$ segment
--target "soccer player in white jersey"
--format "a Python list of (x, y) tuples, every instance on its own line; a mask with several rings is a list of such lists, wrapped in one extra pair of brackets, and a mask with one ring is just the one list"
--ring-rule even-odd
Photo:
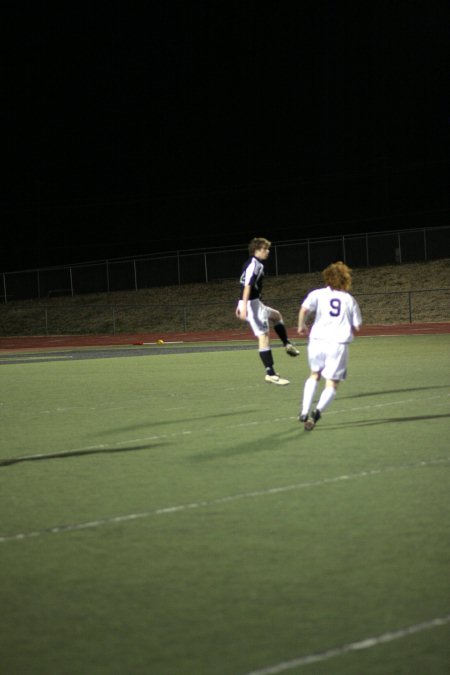
[[(311, 291), (303, 301), (299, 312), (298, 325), (298, 334), (305, 337), (308, 333), (306, 322), (309, 314), (315, 314), (314, 322), (309, 332), (308, 353), (308, 360), (311, 372), (304, 386), (302, 404), (298, 420), (303, 423), (306, 430), (312, 430), (320, 418), (323, 411), (335, 399), (338, 383), (346, 378), (349, 349), (349, 344), (353, 339), (355, 331), (359, 331), (362, 322), (360, 309), (355, 299), (349, 292), (352, 283), (351, 270), (347, 265), (339, 261), (328, 266), (322, 273), (327, 287)], [(322, 376), (326, 381), (316, 406), (309, 415), (317, 386)]]
[(249, 323), (255, 336), (258, 340), (259, 355), (266, 370), (265, 381), (279, 385), (289, 385), (289, 380), (280, 377), (274, 370), (274, 362), (270, 343), (269, 330), (271, 324), (285, 347), (286, 353), (294, 358), (300, 353), (288, 338), (286, 330), (281, 313), (277, 310), (263, 304), (261, 299), (264, 271), (264, 262), (269, 257), (271, 242), (264, 238), (253, 238), (249, 245), (250, 258), (244, 264), (240, 280), (241, 287), (239, 300), (236, 310), (236, 316), (240, 319)]

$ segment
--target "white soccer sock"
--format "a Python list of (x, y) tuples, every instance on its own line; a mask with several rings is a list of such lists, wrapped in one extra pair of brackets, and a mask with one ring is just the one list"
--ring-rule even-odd
[(318, 382), (315, 378), (309, 377), (306, 381), (304, 386), (302, 406), (302, 415), (306, 415), (309, 413), (314, 395)]
[(324, 388), (322, 392), (318, 402), (317, 407), (322, 412), (334, 399), (336, 395), (336, 388), (329, 386)]

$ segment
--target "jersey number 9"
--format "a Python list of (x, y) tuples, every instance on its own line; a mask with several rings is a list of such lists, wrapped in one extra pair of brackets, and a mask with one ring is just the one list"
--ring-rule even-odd
[(337, 317), (340, 315), (341, 309), (341, 300), (337, 298), (334, 298), (330, 300), (330, 304), (331, 308), (330, 313), (329, 311), (330, 316)]

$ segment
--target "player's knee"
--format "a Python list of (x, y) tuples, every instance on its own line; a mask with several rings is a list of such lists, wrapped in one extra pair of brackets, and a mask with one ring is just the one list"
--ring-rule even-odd
[(272, 310), (270, 314), (270, 320), (275, 324), (277, 324), (283, 321), (281, 313), (277, 310)]

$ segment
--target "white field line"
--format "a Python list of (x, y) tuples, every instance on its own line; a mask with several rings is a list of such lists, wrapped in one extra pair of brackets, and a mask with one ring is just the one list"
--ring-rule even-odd
[[(108, 404), (92, 406), (85, 406), (81, 405), (64, 407), (57, 407), (29, 413), (27, 410), (18, 411), (24, 415), (47, 414), (55, 414), (88, 411), (96, 413), (99, 412), (108, 412), (112, 410), (117, 410), (135, 408), (136, 404), (142, 402), (142, 398), (128, 400), (127, 405), (119, 404)], [(375, 408), (380, 408), (418, 402), (423, 406), (424, 401), (433, 401), (438, 400), (442, 402), (447, 398), (450, 397), (450, 393), (441, 393), (434, 396), (428, 396), (425, 398), (411, 398), (398, 400), (387, 403), (375, 404), (368, 404), (364, 406), (356, 406), (351, 408), (327, 410), (327, 417), (333, 415)], [(242, 387), (225, 389), (224, 391), (242, 391)], [(262, 385), (250, 385), (245, 388), (249, 389), (260, 388)], [(276, 421), (294, 419), (297, 417), (278, 418)], [(270, 422), (275, 420), (265, 418), (262, 422)], [(175, 408), (165, 408), (167, 412)], [(0, 402), (0, 406), (4, 406), (5, 402)], [(232, 425), (232, 429), (236, 425)], [(248, 423), (251, 424), (260, 422)]]
[[(450, 397), (450, 392), (448, 393), (443, 393), (418, 399), (416, 398), (403, 399), (379, 404), (369, 404), (362, 406), (355, 406), (350, 408), (327, 410), (327, 417), (333, 415), (341, 415), (346, 413), (370, 409), (389, 407), (399, 405), (420, 402), (422, 408), (424, 401), (434, 401), (438, 400), (443, 403), (448, 403), (445, 399)], [(122, 406), (86, 406), (58, 407), (53, 409), (37, 411), (42, 414), (56, 413), (89, 410), (94, 412), (124, 409), (130, 407), (130, 405)], [(296, 419), (296, 415), (288, 417), (271, 419), (266, 418), (252, 422), (243, 423), (241, 426), (257, 424), (264, 422), (282, 421)], [(139, 399), (133, 401), (133, 407)], [(168, 408), (165, 410), (172, 410), (178, 408)], [(231, 425), (230, 428), (235, 428), (236, 425)], [(139, 440), (146, 440), (144, 439), (136, 439)], [(182, 406), (184, 409), (186, 406)]]
[(187, 504), (167, 506), (150, 511), (121, 515), (70, 525), (62, 525), (36, 531), (0, 536), (0, 544), (15, 541), (21, 541), (51, 534), (57, 534), (96, 528), (103, 526), (129, 522), (142, 519), (170, 514), (190, 511), (233, 502), (244, 499), (250, 499), (318, 487), (385, 474), (384, 473), (449, 464), (450, 457), (433, 460), (429, 460), (395, 466), (390, 466), (378, 469), (371, 469), (352, 474), (342, 475), (315, 481), (306, 482), (225, 496), (210, 500), (200, 501)]
[[(71, 355), (64, 355), (52, 356), (50, 357), (45, 355), (35, 356), (22, 356), (18, 355), (5, 358), (0, 357), (0, 364), (7, 365), (11, 364), (15, 366), (21, 366), (28, 365), (30, 361), (43, 361), (70, 360), (75, 358)], [(25, 359), (27, 360), (20, 363), (15, 363), (14, 359)]]
[[(340, 415), (345, 413), (370, 409), (381, 408), (419, 402), (423, 408), (424, 401), (434, 401), (438, 400), (444, 403), (448, 403), (445, 399), (450, 397), (450, 392), (448, 393), (442, 393), (424, 398), (415, 398), (401, 399), (389, 402), (377, 404), (370, 404), (343, 409), (334, 410), (327, 410), (327, 417), (331, 415)], [(116, 410), (129, 408), (131, 404), (124, 405), (86, 406), (59, 407), (52, 409), (39, 411), (37, 412), (48, 414), (53, 412), (57, 413), (66, 412), (88, 410), (95, 412), (102, 411), (108, 412), (111, 410)], [(133, 408), (140, 399), (136, 399), (131, 402)], [(296, 419), (296, 417), (279, 418), (277, 419)], [(266, 418), (262, 421), (269, 422), (274, 420)], [(236, 425), (232, 425), (232, 429)], [(169, 408), (165, 410), (171, 410)]]
[(327, 650), (327, 651), (320, 653), (308, 655), (250, 672), (245, 675), (276, 675), (285, 671), (320, 662), (352, 652), (360, 651), (409, 636), (423, 631), (446, 625), (450, 622), (450, 614), (449, 614), (401, 629), (392, 632), (388, 632), (378, 636), (366, 638), (360, 641), (351, 643)]
[[(273, 423), (297, 420), (297, 415), (288, 417), (268, 418), (243, 422), (239, 424), (233, 424), (222, 427), (203, 427), (195, 430), (184, 430), (168, 434), (159, 434), (113, 442), (87, 446), (49, 453), (41, 453), (19, 456), (12, 458), (0, 458), (0, 466), (34, 460), (48, 459), (69, 456), (79, 453), (105, 450), (105, 449), (152, 441), (166, 440), (185, 436), (193, 434), (214, 431), (221, 428), (225, 431), (240, 428), (259, 426), (264, 423)], [(385, 408), (410, 403), (417, 403), (419, 399), (405, 399), (391, 402), (378, 404), (370, 404), (362, 406), (355, 406), (350, 408), (326, 411), (326, 416), (341, 415), (366, 410)], [(420, 399), (422, 409), (425, 401), (438, 401), (438, 404), (447, 404), (446, 398), (450, 397), (450, 393), (442, 395), (430, 396), (425, 399)], [(78, 408), (56, 408), (53, 412), (64, 412), (77, 409)], [(47, 410), (40, 413), (49, 413), (53, 411)], [(105, 410), (121, 409), (112, 407)], [(91, 410), (98, 410), (95, 408), (87, 408)]]

